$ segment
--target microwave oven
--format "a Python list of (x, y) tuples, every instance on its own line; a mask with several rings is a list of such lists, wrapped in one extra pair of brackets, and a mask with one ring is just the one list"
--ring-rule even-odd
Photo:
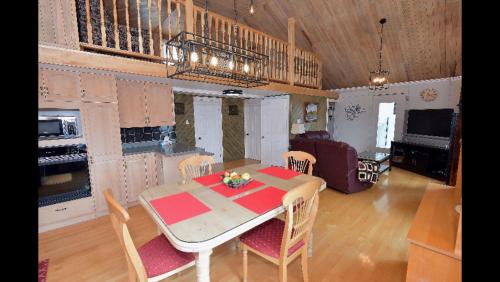
[(80, 114), (79, 110), (45, 110), (39, 111), (38, 118), (38, 140), (59, 139), (65, 139), (78, 138), (82, 136), (81, 131), (81, 125)]

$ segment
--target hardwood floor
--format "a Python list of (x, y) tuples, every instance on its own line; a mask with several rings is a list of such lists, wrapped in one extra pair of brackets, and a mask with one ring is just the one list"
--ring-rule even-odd
[[(331, 189), (321, 192), (318, 215), (314, 227), (314, 246), (313, 257), (309, 259), (309, 281), (404, 281), (406, 272), (408, 245), (406, 237), (427, 183), (432, 182), (440, 182), (394, 167), (391, 172), (384, 173), (377, 184), (368, 190), (350, 195), (346, 195)], [(48, 281), (127, 281), (127, 270), (126, 261), (108, 216), (94, 220), (39, 234), (39, 261), (49, 258)], [(211, 258), (211, 281), (242, 281), (242, 254), (236, 250), (230, 242), (215, 248)], [(155, 236), (156, 226), (140, 205), (128, 209), (131, 217), (129, 228), (136, 246), (140, 246)], [(278, 281), (278, 267), (250, 253), (248, 259), (249, 281)], [(302, 281), (300, 258), (289, 265), (288, 274), (288, 281)], [(168, 281), (196, 281), (195, 268), (191, 268), (166, 280)], [(225, 169), (252, 162), (252, 160), (242, 160), (224, 164)]]

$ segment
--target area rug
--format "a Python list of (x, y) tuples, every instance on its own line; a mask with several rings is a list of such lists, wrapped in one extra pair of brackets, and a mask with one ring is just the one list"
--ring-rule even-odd
[(49, 258), (38, 263), (38, 281), (41, 282), (46, 282), (47, 280), (47, 276), (48, 266)]

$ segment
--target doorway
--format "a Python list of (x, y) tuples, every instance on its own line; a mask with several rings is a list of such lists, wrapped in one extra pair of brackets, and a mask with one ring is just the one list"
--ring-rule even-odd
[(379, 103), (378, 118), (377, 129), (376, 144), (376, 148), (388, 150), (391, 146), (391, 142), (394, 140), (395, 124), (396, 119), (395, 108), (395, 102), (390, 102), (388, 103)]

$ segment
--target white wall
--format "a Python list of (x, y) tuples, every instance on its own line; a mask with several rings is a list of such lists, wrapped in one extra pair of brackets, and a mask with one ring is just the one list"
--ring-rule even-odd
[[(461, 77), (450, 78), (391, 84), (387, 90), (376, 92), (369, 92), (367, 87), (360, 87), (345, 89), (336, 89), (335, 91), (339, 94), (339, 98), (336, 103), (334, 115), (334, 139), (340, 141), (346, 142), (355, 148), (359, 153), (365, 150), (374, 150), (376, 145), (376, 139), (378, 112), (378, 103), (383, 102), (396, 102), (396, 121), (394, 139), (399, 140), (403, 137), (404, 117), (404, 111), (410, 109), (424, 109), (453, 108), (458, 111), (459, 96), (461, 87)], [(345, 112), (345, 108), (351, 104), (356, 105), (358, 104), (367, 111), (360, 114), (358, 118), (351, 120), (346, 119)], [(438, 94), (437, 98), (433, 101), (429, 102), (425, 102), (420, 96), (421, 91), (427, 88), (433, 88), (437, 90)]]

